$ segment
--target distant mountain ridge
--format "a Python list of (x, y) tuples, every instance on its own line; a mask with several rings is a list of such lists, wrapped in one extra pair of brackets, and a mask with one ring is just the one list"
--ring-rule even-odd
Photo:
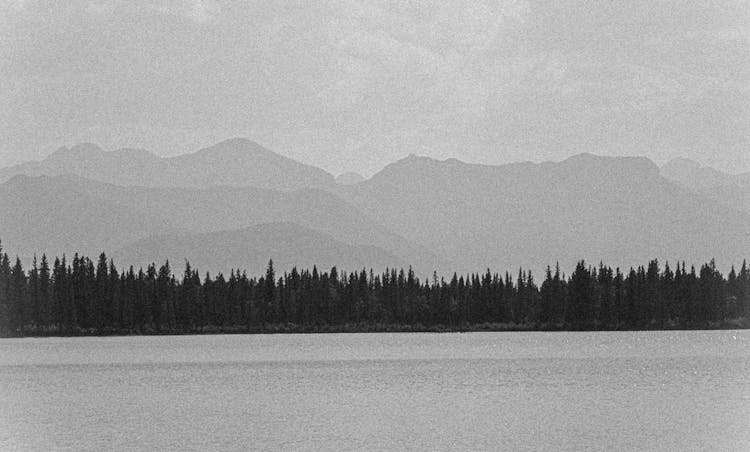
[(686, 186), (698, 189), (702, 189), (725, 185), (750, 186), (750, 173), (734, 174), (726, 173), (707, 166), (704, 166), (697, 162), (686, 158), (676, 158), (664, 164), (660, 169), (661, 174), (668, 179)]
[[(391, 265), (406, 262), (425, 272), (449, 268), (447, 263), (423, 247), (407, 240), (366, 217), (354, 207), (332, 194), (318, 189), (310, 189), (287, 192), (249, 187), (174, 188), (142, 187), (124, 187), (68, 175), (64, 176), (17, 176), (0, 186), (0, 209), (17, 213), (0, 218), (0, 238), (7, 247), (27, 258), (33, 254), (53, 251), (57, 254), (79, 251), (94, 255), (101, 251), (125, 249), (133, 243), (154, 236), (188, 236), (238, 230), (261, 224), (291, 224), (331, 237), (340, 249), (352, 251), (361, 247), (378, 248), (380, 257), (393, 256)], [(193, 254), (197, 261), (218, 261), (199, 254)], [(127, 256), (143, 256), (135, 253), (122, 253)], [(343, 254), (342, 260), (356, 261)], [(295, 241), (295, 237), (286, 237), (286, 241)], [(45, 215), (56, 220), (47, 222)], [(351, 247), (341, 248), (339, 242)], [(266, 261), (274, 255), (263, 256)]]
[[(502, 271), (522, 267), (538, 271), (558, 261), (567, 269), (580, 259), (595, 263), (601, 260), (625, 268), (652, 258), (704, 262), (716, 257), (718, 265), (738, 264), (750, 254), (750, 211), (743, 197), (744, 180), (697, 167), (699, 174), (708, 174), (702, 188), (686, 184), (695, 177), (696, 165), (683, 161), (662, 169), (644, 157), (606, 157), (584, 153), (559, 162), (517, 163), (497, 166), (466, 163), (455, 159), (440, 160), (412, 155), (390, 164), (369, 179), (343, 183), (324, 171), (283, 157), (245, 139), (232, 139), (187, 155), (163, 159), (143, 150), (104, 151), (89, 143), (58, 151), (46, 159), (0, 170), (0, 208), (15, 215), (0, 217), (0, 240), (20, 253), (71, 251), (73, 247), (92, 255), (101, 250), (118, 250), (121, 255), (140, 259), (157, 246), (153, 236), (170, 240), (164, 251), (187, 255), (187, 244), (196, 244), (195, 260), (220, 264), (213, 250), (223, 249), (220, 242), (208, 248), (197, 245), (198, 238), (233, 242), (240, 236), (250, 241), (273, 236), (284, 245), (298, 243), (302, 262), (304, 248), (295, 237), (271, 234), (273, 225), (319, 239), (341, 253), (341, 262), (359, 262), (355, 256), (372, 256), (377, 262), (391, 261), (413, 266), (422, 274), (436, 270), (441, 274), (476, 271), (489, 267)], [(51, 174), (37, 179), (17, 174)], [(321, 248), (312, 254), (327, 256)]]
[(624, 267), (651, 258), (703, 261), (716, 257), (720, 262), (739, 262), (750, 253), (750, 216), (695, 195), (660, 176), (658, 166), (644, 157), (602, 157), (583, 153), (560, 162), (522, 163), (497, 166), (470, 164), (453, 159), (439, 161), (430, 158), (411, 156), (390, 165), (368, 180), (354, 186), (341, 188), (342, 195), (369, 215), (377, 218), (395, 232), (433, 249), (441, 256), (450, 256), (455, 269), (466, 271), (491, 267), (505, 269), (522, 267), (538, 269), (559, 260), (564, 267), (584, 258), (591, 262), (607, 261)]
[(683, 187), (714, 201), (750, 214), (750, 173), (734, 174), (725, 173), (691, 160), (683, 158), (678, 158), (668, 162), (661, 167), (661, 174), (666, 178)]
[(30, 162), (0, 170), (0, 183), (18, 174), (53, 176), (71, 174), (90, 179), (119, 185), (153, 187), (191, 187), (196, 188), (220, 185), (235, 186), (250, 186), (287, 191), (310, 187), (325, 188), (335, 185), (333, 176), (319, 168), (306, 165), (273, 152), (252, 141), (241, 138), (233, 138), (196, 152), (175, 157), (162, 158), (144, 150), (124, 149), (106, 152), (94, 144), (83, 144), (59, 150), (40, 162)]

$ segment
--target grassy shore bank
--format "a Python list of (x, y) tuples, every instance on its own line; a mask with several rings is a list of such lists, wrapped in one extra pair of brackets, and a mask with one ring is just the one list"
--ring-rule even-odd
[(671, 330), (689, 330), (750, 329), (750, 318), (740, 318), (717, 322), (713, 322), (697, 325), (688, 325), (672, 323), (661, 325), (651, 325), (647, 327), (635, 329), (604, 329), (593, 326), (586, 328), (575, 328), (568, 325), (546, 325), (503, 323), (489, 323), (454, 325), (390, 324), (374, 323), (351, 323), (336, 325), (303, 325), (291, 323), (244, 326), (208, 326), (184, 330), (167, 328), (135, 330), (127, 329), (82, 329), (62, 330), (55, 328), (36, 329), (30, 328), (13, 332), (3, 332), (0, 336), (4, 338), (35, 337), (86, 337), (109, 336), (194, 335), (227, 334), (307, 334), (330, 333), (407, 333), (411, 332), (430, 333), (476, 332), (589, 331), (648, 331)]

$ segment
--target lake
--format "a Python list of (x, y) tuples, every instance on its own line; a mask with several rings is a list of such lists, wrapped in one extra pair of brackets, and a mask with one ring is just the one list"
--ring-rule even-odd
[(36, 338), (0, 340), (0, 450), (395, 450), (412, 449), (435, 450), (750, 450), (750, 331), (674, 331), (566, 333), (526, 332), (422, 334), (418, 333), (174, 336), (84, 338)]

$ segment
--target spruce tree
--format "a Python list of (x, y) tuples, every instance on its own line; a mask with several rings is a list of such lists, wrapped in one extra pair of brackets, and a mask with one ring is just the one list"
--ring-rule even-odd
[(122, 295), (122, 290), (120, 276), (118, 271), (115, 266), (114, 261), (110, 258), (108, 269), (108, 281), (106, 295), (106, 300), (104, 312), (104, 322), (107, 327), (117, 329), (122, 328), (124, 313), (121, 309)]
[(7, 253), (4, 253), (2, 247), (2, 242), (0, 242), (0, 334), (10, 331), (10, 286), (11, 268), (9, 259)]
[(171, 303), (172, 291), (172, 275), (168, 259), (159, 269), (156, 277), (155, 286), (155, 297), (152, 304), (153, 319), (157, 331), (161, 331), (165, 328), (170, 328), (169, 304)]
[(597, 315), (594, 282), (592, 275), (591, 270), (587, 268), (584, 261), (579, 261), (568, 283), (569, 290), (570, 310), (570, 317), (567, 319), (574, 328), (589, 328), (595, 325)]
[(32, 268), (28, 274), (28, 298), (29, 304), (26, 309), (25, 316), (28, 320), (31, 327), (34, 331), (38, 331), (42, 325), (41, 312), (41, 301), (39, 275), (39, 268), (36, 255), (34, 255), (32, 262)]
[(10, 319), (9, 324), (11, 331), (23, 334), (28, 320), (26, 316), (28, 303), (27, 279), (21, 263), (20, 258), (16, 257), (16, 261), (14, 266), (11, 271), (10, 279), (9, 302)]
[(739, 315), (742, 317), (750, 316), (750, 268), (745, 260), (740, 271), (739, 280)]
[[(275, 271), (273, 265), (273, 260), (269, 260), (264, 281), (264, 290), (261, 320), (264, 323), (271, 321), (271, 314), (275, 308), (276, 300), (276, 286)], [(315, 274), (317, 278), (317, 270), (314, 268)]]
[(51, 272), (46, 255), (43, 253), (39, 270), (39, 286), (40, 308), (40, 322), (43, 326), (47, 327), (51, 326), (52, 321), (51, 316), (52, 312), (51, 291)]
[(91, 326), (101, 331), (105, 325), (109, 325), (111, 321), (110, 316), (112, 310), (110, 304), (108, 267), (106, 253), (101, 253), (96, 267), (95, 276), (94, 295), (91, 306)]

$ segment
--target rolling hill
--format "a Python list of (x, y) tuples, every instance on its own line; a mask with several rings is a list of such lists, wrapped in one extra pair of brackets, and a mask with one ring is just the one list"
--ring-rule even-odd
[(409, 264), (384, 250), (373, 246), (350, 245), (337, 240), (329, 235), (291, 223), (267, 223), (236, 230), (186, 235), (161, 235), (140, 240), (130, 244), (124, 249), (114, 251), (113, 255), (118, 262), (125, 262), (144, 267), (153, 262), (159, 265), (168, 259), (174, 271), (179, 271), (188, 259), (192, 266), (200, 271), (223, 272), (226, 276), (233, 269), (244, 269), (252, 276), (263, 274), (271, 257), (277, 272), (289, 271), (295, 266), (299, 269), (312, 269), (314, 265), (327, 272), (335, 265), (339, 270), (356, 271), (366, 268), (381, 271), (388, 267), (402, 267)]

